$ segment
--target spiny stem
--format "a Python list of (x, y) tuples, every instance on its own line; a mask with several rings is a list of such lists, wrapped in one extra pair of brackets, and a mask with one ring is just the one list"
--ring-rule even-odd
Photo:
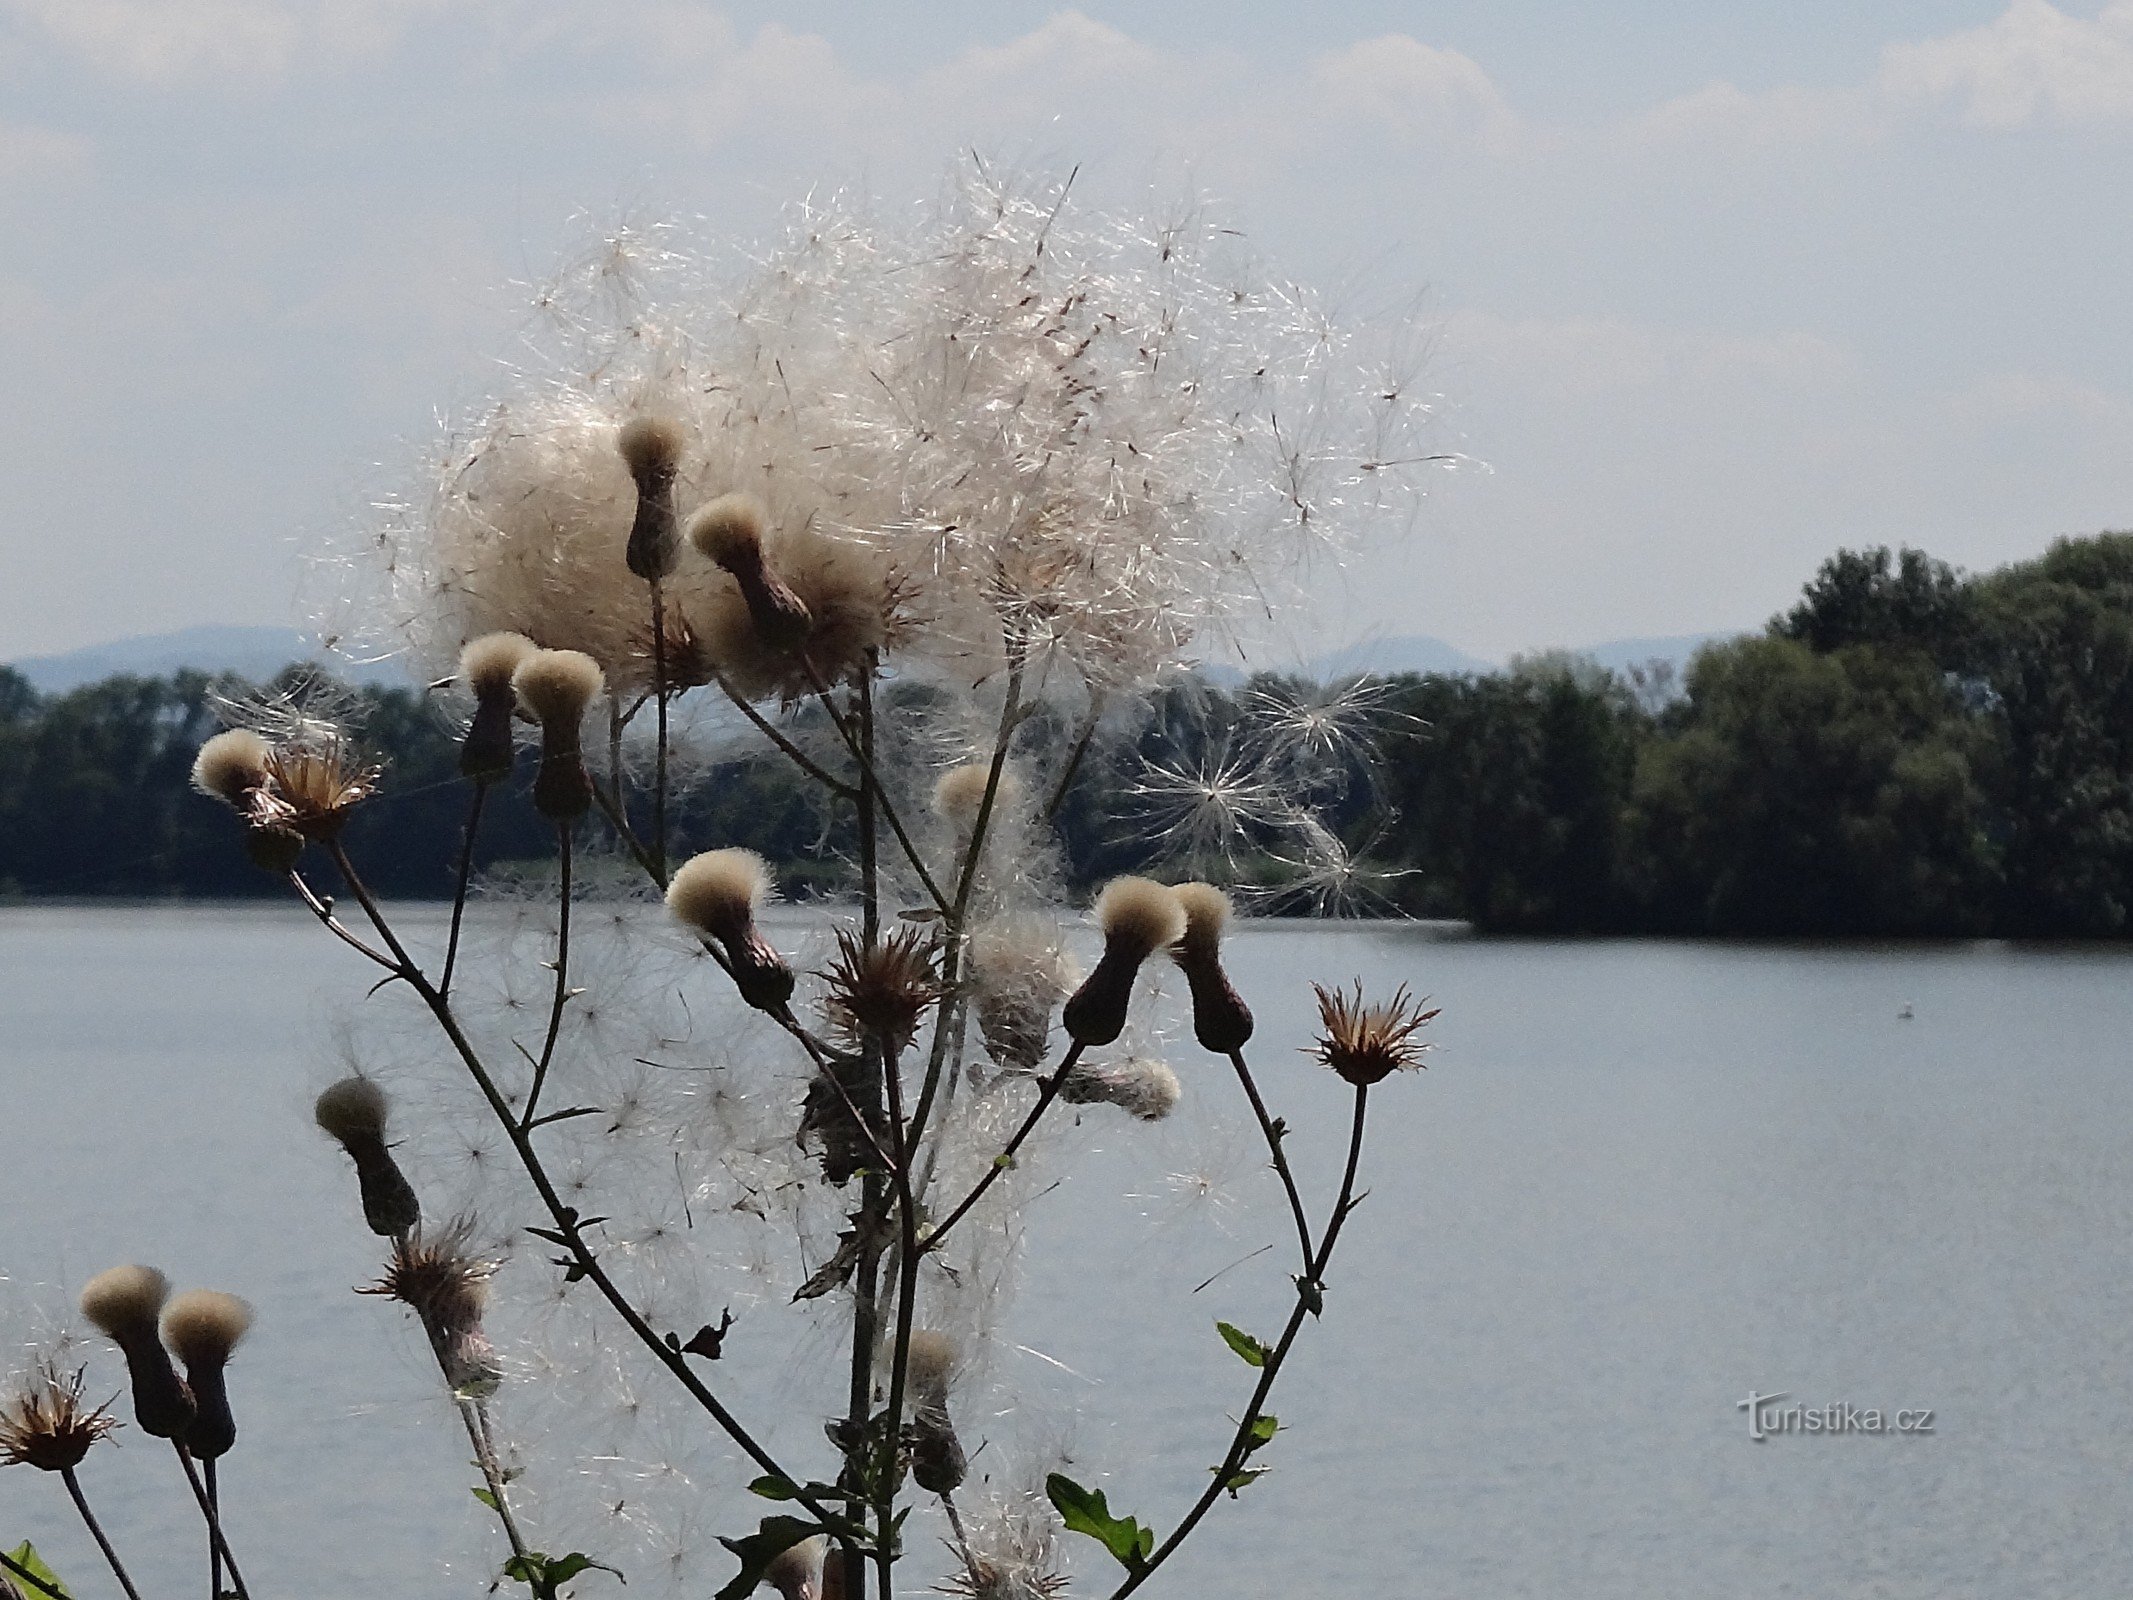
[[(91, 1509), (73, 1467), (62, 1468), (62, 1479), (79, 1513), (129, 1600), (140, 1600), (140, 1596), (111, 1542)], [(11, 1560), (10, 1568), (21, 1572)], [(40, 1582), (39, 1588), (48, 1588)]]
[(666, 861), (667, 839), (666, 815), (668, 794), (668, 705), (664, 626), (663, 590), (661, 580), (655, 577), (649, 580), (652, 622), (653, 689), (656, 705), (656, 745), (651, 854), (663, 871)]
[(181, 1442), (172, 1441), (182, 1468), (209, 1529), (212, 1541), (220, 1551), (223, 1563), (228, 1570), (233, 1591), (242, 1600), (249, 1600), (248, 1588), (232, 1553), (220, 1521), (217, 1509), (209, 1497), (190, 1454)]
[(1125, 1600), (1163, 1564), (1208, 1513), (1251, 1452), (1251, 1438), (1272, 1389), (1308, 1315), (1319, 1302), (1320, 1287), (1345, 1220), (1355, 1207), (1354, 1190), (1362, 1151), (1367, 1110), (1368, 1085), (1357, 1085), (1348, 1153), (1338, 1198), (1306, 1275), (1298, 1280), (1297, 1302), (1280, 1339), (1266, 1357), (1254, 1392), (1221, 1465), (1191, 1510), (1155, 1552), (1114, 1591), (1108, 1600)]
[(1272, 1164), (1282, 1180), (1298, 1232), (1304, 1271), (1309, 1275), (1313, 1270), (1313, 1248), (1310, 1229), (1304, 1205), (1284, 1148), (1283, 1131), (1276, 1126), (1267, 1109), (1241, 1050), (1230, 1051), (1230, 1059), (1268, 1145)]
[(1036, 1127), (1057, 1096), (1067, 1075), (1077, 1063), (1086, 1046), (1077, 1040), (1067, 1053), (1060, 1067), (1044, 1081), (1036, 1104), (970, 1193), (919, 1243), (919, 1253), (929, 1253), (937, 1249), (950, 1230), (973, 1208), (1002, 1173), (1012, 1167), (1017, 1152)]
[(522, 1119), (522, 1127), (529, 1131), (535, 1120), (538, 1103), (548, 1075), (557, 1043), (564, 1009), (569, 998), (568, 973), (571, 921), (573, 849), (571, 825), (560, 821), (557, 826), (560, 883), (554, 990), (550, 1014), (542, 1050), (537, 1060)]
[(474, 848), (489, 786), (487, 780), (475, 780), (458, 862), (447, 949), (439, 984), (440, 993), (449, 994), (461, 938), (463, 917), (468, 898)]
[(477, 1409), (481, 1402), (454, 1395), (454, 1400), (475, 1452), (476, 1463), (484, 1477), (497, 1515), (514, 1555), (523, 1562), (530, 1552), (518, 1527), (507, 1498), (507, 1485), (486, 1427), (485, 1415), (477, 1420)]

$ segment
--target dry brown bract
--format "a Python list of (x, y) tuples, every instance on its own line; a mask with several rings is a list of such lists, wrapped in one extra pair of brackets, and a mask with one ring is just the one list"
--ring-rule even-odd
[(1324, 1063), (1349, 1082), (1360, 1087), (1377, 1083), (1395, 1071), (1420, 1068), (1427, 1045), (1412, 1037), (1439, 1014), (1435, 1008), (1424, 1012), (1402, 984), (1389, 1002), (1365, 1004), (1359, 979), (1352, 994), (1315, 985), (1324, 1031), (1314, 1051)]
[(268, 783), (253, 797), (253, 820), (258, 824), (286, 829), (313, 841), (329, 841), (339, 834), (351, 810), (374, 793), (381, 768), (361, 761), (340, 731), (334, 729), (308, 741), (280, 746), (269, 752), (265, 764)]
[(901, 1053), (913, 1040), (921, 1014), (944, 994), (933, 960), (930, 932), (917, 926), (897, 929), (868, 950), (850, 929), (837, 932), (839, 955), (823, 973), (829, 988), (822, 1004), (842, 1042), (857, 1050), (870, 1038), (885, 1039), (892, 1053)]
[(0, 1465), (26, 1464), (44, 1471), (65, 1471), (78, 1466), (91, 1448), (120, 1424), (101, 1406), (85, 1408), (82, 1398), (86, 1369), (64, 1373), (48, 1362), (40, 1364), (21, 1389), (0, 1403)]

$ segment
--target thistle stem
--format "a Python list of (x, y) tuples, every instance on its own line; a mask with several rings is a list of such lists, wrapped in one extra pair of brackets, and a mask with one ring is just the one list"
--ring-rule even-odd
[(449, 994), (461, 939), (463, 918), (468, 898), (474, 849), (489, 786), (487, 780), (477, 780), (474, 785), (457, 865), (455, 887), (447, 949), (438, 988), (441, 994)]
[(832, 791), (846, 798), (857, 798), (859, 791), (857, 787), (834, 776), (811, 758), (739, 693), (722, 674), (713, 679), (729, 700), (771, 743), (788, 757), (803, 772)]
[(1268, 1145), (1272, 1165), (1282, 1180), (1299, 1236), (1303, 1266), (1306, 1274), (1313, 1274), (1313, 1248), (1310, 1228), (1302, 1198), (1284, 1149), (1284, 1130), (1271, 1118), (1241, 1050), (1230, 1052), (1230, 1059)]
[(553, 998), (542, 1050), (537, 1060), (522, 1119), (522, 1130), (530, 1130), (536, 1118), (537, 1107), (554, 1056), (564, 1010), (570, 996), (568, 976), (571, 922), (573, 849), (572, 831), (569, 822), (560, 822), (557, 827), (560, 884)]
[[(89, 1505), (74, 1468), (62, 1468), (61, 1477), (76, 1508), (129, 1600), (140, 1600), (139, 1594), (112, 1544)], [(10, 1560), (9, 1566), (14, 1569), (14, 1563)]]
[(233, 1591), (242, 1600), (249, 1600), (248, 1588), (229, 1546), (215, 1505), (208, 1495), (192, 1457), (181, 1442), (172, 1441), (185, 1475), (208, 1527), (213, 1544), (220, 1552), (223, 1563), (228, 1571)]
[(1036, 1104), (974, 1187), (940, 1224), (929, 1231), (918, 1247), (920, 1255), (938, 1249), (947, 1234), (980, 1200), (1001, 1174), (1013, 1166), (1015, 1156), (1056, 1098), (1066, 1076), (1077, 1063), (1086, 1046), (1077, 1040), (1067, 1053), (1060, 1067), (1044, 1081)]
[(664, 871), (667, 855), (667, 828), (669, 715), (665, 642), (663, 588), (659, 577), (649, 580), (652, 623), (653, 689), (656, 706), (656, 743), (651, 854)]
[(1281, 1337), (1266, 1357), (1254, 1392), (1223, 1459), (1206, 1489), (1167, 1539), (1111, 1595), (1108, 1600), (1123, 1600), (1137, 1590), (1178, 1548), (1210, 1510), (1252, 1452), (1252, 1437), (1271, 1391), (1307, 1317), (1321, 1304), (1320, 1286), (1345, 1220), (1357, 1204), (1354, 1193), (1364, 1139), (1368, 1084), (1356, 1086), (1348, 1155), (1337, 1201), (1306, 1274), (1297, 1280), (1297, 1301)]
[(485, 1411), (480, 1402), (455, 1395), (455, 1403), (475, 1452), (476, 1464), (485, 1479), (494, 1509), (515, 1557), (524, 1562), (530, 1552), (509, 1505), (506, 1483), (487, 1428)]
[[(211, 1457), (202, 1464), (208, 1505), (215, 1522), (219, 1524), (220, 1517), (217, 1460)], [(211, 1530), (208, 1541), (210, 1560), (210, 1587), (209, 1600), (220, 1600), (221, 1593), (222, 1567), (220, 1548)]]

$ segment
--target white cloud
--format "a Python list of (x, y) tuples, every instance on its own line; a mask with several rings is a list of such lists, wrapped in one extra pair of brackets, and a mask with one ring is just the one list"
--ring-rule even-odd
[(1472, 58), (1453, 50), (1434, 48), (1404, 34), (1390, 34), (1364, 41), (1317, 58), (1310, 71), (1314, 115), (1323, 118), (1362, 117), (1401, 137), (1435, 143), (1476, 139), (1495, 149), (1508, 145), (1521, 131), (1521, 121), (1484, 70)]
[(276, 80), (287, 76), (302, 55), (329, 65), (375, 58), (396, 44), (417, 14), (442, 9), (450, 0), (0, 0), (0, 12), (112, 76), (155, 85)]
[(2077, 124), (2133, 122), (2133, 0), (2114, 0), (2092, 22), (2068, 15), (2044, 0), (2014, 0), (2005, 13), (1985, 26), (1935, 39), (1889, 46), (1876, 81), (1877, 91), (1895, 103), (1953, 103), (1966, 123), (1987, 128), (2012, 128), (2045, 119)]

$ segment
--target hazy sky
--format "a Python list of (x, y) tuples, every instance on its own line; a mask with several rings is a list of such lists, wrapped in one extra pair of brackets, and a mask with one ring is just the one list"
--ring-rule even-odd
[(764, 234), (780, 202), (812, 185), (864, 182), (890, 198), (928, 194), (958, 149), (1081, 171), (1092, 201), (1188, 176), (1215, 195), (1277, 264), (1369, 311), (1412, 303), (1429, 330), (1427, 386), (1445, 397), (1440, 442), (1489, 464), (1438, 481), (1411, 543), (1367, 559), (1324, 634), (1432, 632), (1478, 653), (1759, 624), (1837, 544), (1914, 542), (1972, 568), (2036, 552), (2054, 535), (2133, 523), (2133, 0), (2058, 9), (2042, 0), (1796, 0), (1749, 9), (1670, 0), (1592, 4), (1091, 4), (1071, 12), (1012, 3), (713, 5), (517, 0), (0, 0), (0, 659), (198, 622), (288, 622), (304, 540), (354, 517), (439, 412), (478, 400), (519, 313), (509, 282), (541, 275), (590, 216), (699, 214), (743, 239)]

